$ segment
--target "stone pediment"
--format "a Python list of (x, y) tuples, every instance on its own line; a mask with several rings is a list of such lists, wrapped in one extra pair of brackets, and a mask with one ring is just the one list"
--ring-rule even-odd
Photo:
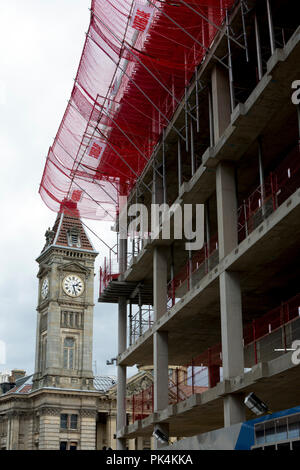
[(67, 272), (82, 273), (88, 276), (91, 272), (91, 270), (89, 269), (77, 262), (72, 262), (64, 264), (58, 267), (58, 269), (63, 272)]

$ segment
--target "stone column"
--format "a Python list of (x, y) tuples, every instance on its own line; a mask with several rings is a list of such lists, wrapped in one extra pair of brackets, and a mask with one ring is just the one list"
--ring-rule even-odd
[(40, 371), (40, 322), (41, 314), (38, 310), (37, 314), (36, 331), (36, 339), (35, 358), (35, 374), (39, 373)]
[[(114, 436), (116, 433), (116, 419), (117, 417), (115, 413), (111, 412), (110, 413), (107, 417), (107, 429), (106, 427), (107, 446), (114, 450), (116, 449), (116, 439), (115, 441)], [(126, 447), (126, 439), (125, 441), (125, 449)], [(118, 441), (117, 439), (117, 443), (118, 445)]]
[(19, 450), (19, 424), (20, 416), (18, 412), (12, 411), (14, 412), (8, 413), (7, 419), (8, 417), (8, 424), (7, 443), (7, 450)]
[[(47, 339), (46, 358), (46, 373), (52, 374), (62, 367), (61, 360), (61, 346), (60, 323), (60, 308), (58, 302), (54, 301), (49, 302), (48, 317)], [(42, 374), (45, 375), (45, 373)]]
[[(89, 378), (91, 381), (93, 377), (92, 364), (92, 359), (93, 337), (93, 306), (90, 306), (85, 309), (84, 314), (84, 318), (83, 323), (84, 321), (83, 337), (81, 349), (82, 365), (81, 364), (82, 372), (82, 376), (85, 378)], [(91, 382), (90, 384), (89, 388), (93, 388), (93, 384)]]
[(59, 436), (60, 428), (60, 409), (56, 408), (43, 408), (40, 413), (39, 439), (39, 450), (59, 450), (60, 446)]
[(97, 416), (96, 410), (83, 409), (80, 413), (80, 433), (81, 431), (80, 440), (80, 450), (96, 450), (96, 414)]

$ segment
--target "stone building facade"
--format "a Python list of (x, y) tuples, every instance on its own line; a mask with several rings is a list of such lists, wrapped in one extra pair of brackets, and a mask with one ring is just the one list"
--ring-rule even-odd
[[(92, 364), (94, 291), (94, 262), (97, 255), (80, 220), (76, 215), (76, 207), (71, 207), (69, 200), (61, 209), (53, 228), (46, 231), (46, 243), (37, 261), (39, 265), (38, 277), (39, 285), (37, 316), (35, 367), (34, 375), (16, 380), (16, 386), (0, 397), (0, 449), (15, 450), (91, 450), (107, 448), (115, 449), (116, 417), (116, 392), (113, 379), (109, 377), (93, 377)], [(143, 448), (144, 443), (131, 440), (128, 444), (128, 449)], [(138, 383), (147, 372), (141, 372), (130, 381)]]

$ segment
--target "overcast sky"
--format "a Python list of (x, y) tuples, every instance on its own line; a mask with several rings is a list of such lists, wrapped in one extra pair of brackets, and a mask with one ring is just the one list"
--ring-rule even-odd
[[(0, 289), (0, 340), (5, 341), (7, 346), (6, 364), (0, 364), (0, 371), (21, 368), (33, 373), (34, 361), (37, 295), (38, 282), (36, 276), (39, 267), (35, 261), (43, 246), (45, 230), (54, 223), (56, 215), (44, 205), (38, 193), (38, 189), (48, 149), (52, 143), (69, 99), (88, 27), (90, 0), (0, 0), (0, 96), (1, 112), (0, 116), (1, 170), (0, 182), (1, 218), (0, 243), (1, 248)], [(115, 368), (106, 366), (106, 359), (116, 356), (117, 336), (117, 306), (96, 303), (94, 319), (94, 359), (97, 363), (97, 374), (115, 374)], [(85, 221), (108, 242), (111, 238), (110, 224)], [(94, 290), (98, 292), (98, 267), (104, 252), (101, 243), (91, 236), (96, 249), (101, 252), (96, 263), (97, 275)]]

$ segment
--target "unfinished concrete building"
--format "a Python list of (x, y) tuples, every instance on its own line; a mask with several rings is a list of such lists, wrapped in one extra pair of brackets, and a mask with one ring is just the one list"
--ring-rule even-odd
[[(90, 25), (68, 106), (48, 155), (40, 187), (41, 197), (49, 208), (58, 212), (63, 200), (83, 218), (110, 220), (119, 234), (118, 247), (112, 248), (100, 271), (100, 302), (117, 303), (119, 309), (118, 346), (118, 391), (117, 442), (119, 450), (126, 448), (126, 439), (156, 436), (156, 447), (167, 447), (173, 436), (182, 438), (172, 448), (264, 448), (268, 446), (297, 447), (300, 436), (299, 400), (296, 393), (299, 380), (297, 340), (299, 336), (299, 264), (300, 164), (299, 160), (300, 102), (300, 32), (296, 4), (290, 0), (140, 0), (92, 0)], [(153, 384), (133, 396), (130, 404), (133, 423), (126, 422), (126, 368), (135, 365), (154, 367)], [(252, 392), (266, 404), (272, 414), (255, 420), (243, 401)], [(178, 236), (178, 214), (185, 213), (189, 207), (194, 210), (193, 223), (202, 227), (198, 247), (190, 240), (193, 230), (189, 215), (184, 223), (185, 236)], [(162, 205), (173, 207), (158, 215), (159, 225), (153, 231), (150, 207)], [(165, 236), (170, 224), (170, 237)]]
[[(265, 402), (274, 415), (267, 427), (263, 417), (258, 430), (253, 423), (253, 434), (244, 448), (263, 448), (270, 444), (290, 446), (300, 437), (299, 368), (292, 358), (291, 344), (300, 337), (299, 253), (300, 216), (300, 162), (299, 147), (300, 113), (295, 94), (300, 74), (300, 31), (294, 2), (281, 0), (237, 1), (226, 12), (213, 40), (195, 71), (148, 161), (128, 196), (128, 204), (141, 203), (150, 210), (151, 204), (177, 204), (183, 209), (186, 204), (203, 204), (205, 208), (205, 240), (201, 250), (186, 250), (186, 240), (173, 237), (174, 213), (162, 218), (160, 233), (169, 222), (172, 234), (169, 239), (151, 236), (119, 237), (118, 268), (114, 268), (115, 252), (111, 253), (100, 272), (100, 302), (114, 302), (119, 304), (118, 351), (118, 403), (117, 432), (118, 448), (123, 450), (127, 439), (151, 435), (158, 429), (167, 437), (178, 436), (183, 437), (172, 448), (214, 448), (235, 447), (241, 424), (255, 417), (244, 405), (244, 398), (252, 391)], [(135, 365), (154, 365), (154, 385), (132, 397), (133, 424), (127, 425), (125, 408), (126, 368)], [(209, 6), (202, 27), (214, 28)], [(292, 416), (279, 426), (277, 411)], [(179, 367), (177, 377), (170, 377), (170, 365)], [(179, 1), (171, 8), (180, 10), (185, 2)], [(156, 440), (157, 449), (169, 445)], [(190, 11), (191, 21), (200, 11)]]

